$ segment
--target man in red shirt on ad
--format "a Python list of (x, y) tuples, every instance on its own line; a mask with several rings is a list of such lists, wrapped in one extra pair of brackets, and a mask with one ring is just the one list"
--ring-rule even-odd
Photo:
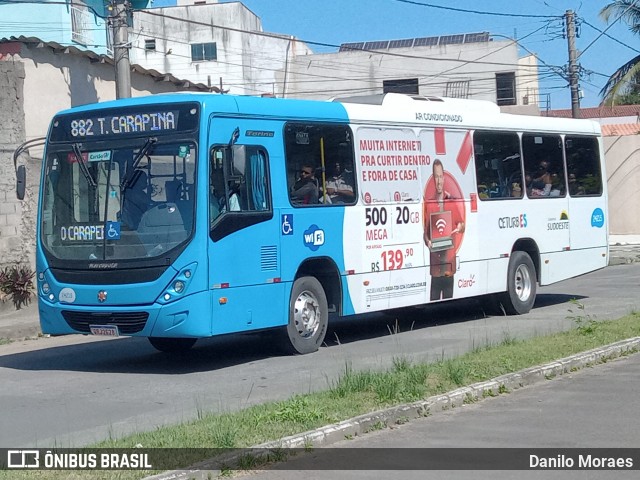
[[(423, 202), (424, 240), (430, 251), (430, 263), (431, 283), (430, 300), (439, 300), (453, 297), (454, 275), (456, 268), (456, 254), (461, 245), (465, 228), (465, 206), (460, 189), (452, 176), (445, 172), (441, 160), (435, 159), (433, 163), (433, 174), (427, 183)], [(450, 193), (444, 186), (451, 186), (456, 191)]]

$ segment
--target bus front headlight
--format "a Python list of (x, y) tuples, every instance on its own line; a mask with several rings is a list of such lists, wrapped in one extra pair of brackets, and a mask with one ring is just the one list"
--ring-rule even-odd
[(157, 301), (161, 304), (166, 304), (174, 301), (185, 295), (188, 290), (189, 285), (194, 276), (197, 265), (196, 263), (192, 263), (179, 271), (159, 297)]
[(185, 288), (185, 284), (183, 281), (179, 280), (176, 280), (173, 286), (175, 292), (179, 294), (183, 292)]

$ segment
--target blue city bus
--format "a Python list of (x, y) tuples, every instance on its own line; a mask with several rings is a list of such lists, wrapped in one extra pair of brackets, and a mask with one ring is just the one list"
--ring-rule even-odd
[[(39, 313), (43, 333), (146, 337), (161, 352), (189, 350), (199, 338), (249, 331), (275, 331), (287, 351), (303, 354), (316, 351), (324, 340), (330, 318), (474, 296), (497, 300), (506, 313), (522, 314), (532, 309), (537, 287), (604, 267), (608, 259), (606, 191), (600, 130), (596, 122), (506, 115), (490, 102), (419, 98), (396, 94), (338, 101), (308, 101), (207, 94), (167, 94), (119, 100), (69, 109), (54, 116), (46, 139), (39, 200), (36, 258)], [(543, 175), (533, 163), (544, 156), (549, 171)]]

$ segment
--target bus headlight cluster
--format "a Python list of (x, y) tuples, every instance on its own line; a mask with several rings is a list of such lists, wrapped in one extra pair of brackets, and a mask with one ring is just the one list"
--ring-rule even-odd
[(38, 285), (38, 289), (40, 296), (52, 302), (55, 301), (55, 296), (52, 291), (51, 286), (47, 278), (46, 272), (38, 272), (37, 277)]
[(175, 276), (162, 294), (158, 299), (158, 303), (165, 304), (174, 301), (183, 296), (187, 291), (190, 283), (194, 275), (197, 265), (195, 262), (182, 269), (176, 276)]

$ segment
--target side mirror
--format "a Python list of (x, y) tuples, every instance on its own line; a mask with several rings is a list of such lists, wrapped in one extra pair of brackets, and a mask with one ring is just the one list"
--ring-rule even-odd
[(26, 185), (26, 169), (25, 165), (19, 165), (16, 170), (16, 195), (19, 200), (23, 200), (25, 195)]

